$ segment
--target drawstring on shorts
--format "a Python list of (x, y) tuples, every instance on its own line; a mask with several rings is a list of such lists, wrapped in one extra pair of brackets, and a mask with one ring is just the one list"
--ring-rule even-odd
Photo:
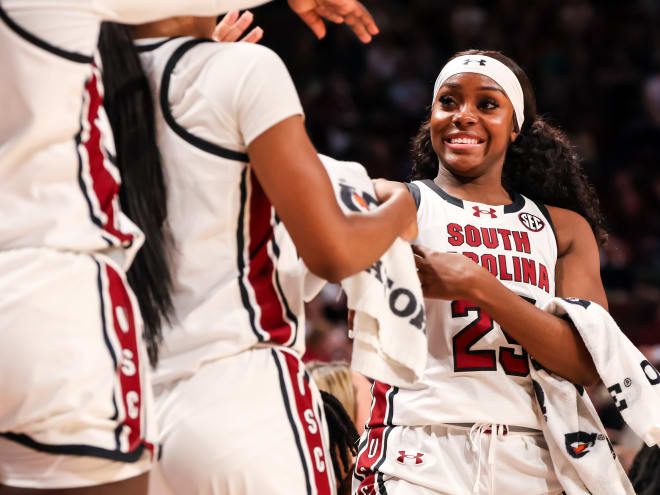
[(488, 457), (487, 461), (489, 468), (489, 493), (494, 494), (494, 471), (496, 445), (497, 441), (500, 441), (508, 432), (507, 426), (501, 424), (483, 423), (474, 423), (470, 429), (469, 435), (470, 444), (473, 452), (478, 453), (477, 460), (477, 471), (472, 493), (478, 494), (481, 469), (481, 456), (482, 452), (481, 443), (482, 437), (484, 433), (491, 435), (488, 451)]

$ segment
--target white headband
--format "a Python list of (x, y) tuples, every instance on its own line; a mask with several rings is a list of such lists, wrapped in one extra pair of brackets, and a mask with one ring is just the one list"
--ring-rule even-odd
[(436, 80), (433, 93), (433, 99), (432, 104), (435, 102), (439, 89), (446, 80), (454, 75), (461, 73), (475, 73), (484, 75), (490, 78), (502, 87), (506, 95), (512, 103), (518, 125), (518, 130), (522, 129), (524, 118), (524, 98), (522, 88), (518, 79), (511, 69), (501, 62), (493, 58), (480, 55), (464, 55), (451, 60), (445, 65)]

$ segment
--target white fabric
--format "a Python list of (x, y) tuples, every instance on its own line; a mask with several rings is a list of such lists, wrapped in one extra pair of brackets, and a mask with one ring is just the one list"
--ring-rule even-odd
[[(126, 22), (148, 21), (174, 15), (217, 15), (225, 8), (254, 4), (250, 2), (214, 0), (95, 0), (3, 0), (0, 7), (19, 29), (0, 19), (0, 65), (4, 74), (0, 80), (0, 98), (3, 114), (0, 123), (0, 228), (0, 249), (39, 247), (89, 252), (112, 250), (118, 252), (114, 257), (127, 269), (142, 243), (142, 234), (121, 211), (118, 203), (119, 173), (113, 162), (116, 153), (112, 134), (103, 108), (96, 109), (103, 94), (100, 71), (89, 62), (97, 47), (100, 25), (103, 20)], [(59, 54), (37, 45), (19, 33), (20, 28), (64, 54)]]
[[(10, 440), (0, 437), (0, 485), (21, 488), (44, 489), (52, 490), (58, 488), (79, 488), (117, 482), (136, 477), (150, 471), (153, 465), (151, 452), (145, 450), (136, 462), (121, 462), (95, 457), (80, 456), (45, 453), (22, 445)], [(160, 491), (158, 495), (166, 495)]]
[[(431, 425), (441, 423), (497, 423), (540, 429), (540, 423), (534, 409), (535, 400), (525, 352), (521, 345), (510, 341), (499, 324), (488, 317), (475, 305), (435, 299), (425, 299), (428, 335), (428, 358), (422, 380), (414, 387), (401, 387), (393, 398), (393, 423), (405, 425)], [(557, 247), (554, 232), (543, 211), (532, 201), (520, 195), (514, 195), (512, 204), (495, 206), (459, 200), (448, 195), (429, 180), (412, 182), (419, 190), (419, 206), (417, 215), (419, 235), (412, 243), (442, 252), (455, 252), (463, 254), (491, 271), (507, 288), (520, 296), (533, 300), (539, 308), (555, 294), (554, 269), (557, 257)]]
[[(295, 249), (285, 249), (287, 237), (248, 163), (204, 151), (175, 133), (165, 121), (160, 104), (161, 85), (165, 67), (175, 50), (191, 38), (178, 38), (140, 55), (154, 95), (157, 121), (157, 137), (168, 185), (168, 219), (176, 246), (172, 262), (175, 285), (173, 299), (176, 316), (170, 328), (165, 328), (160, 361), (154, 380), (158, 382), (188, 376), (206, 361), (235, 354), (257, 344), (259, 336), (269, 342), (266, 324), (261, 321), (265, 306), (255, 291), (257, 284), (269, 294), (269, 302), (280, 306), (281, 330), (276, 342), (304, 353), (304, 302), (302, 296), (300, 267)], [(292, 81), (281, 59), (271, 50), (254, 44), (202, 42), (186, 52), (173, 69), (167, 98), (173, 117), (180, 126), (211, 145), (246, 153), (248, 144), (262, 132), (291, 116), (303, 113)], [(252, 264), (253, 250), (261, 250), (259, 259), (273, 268), (280, 283), (264, 268)], [(244, 277), (239, 277), (239, 257), (244, 266)], [(142, 40), (142, 44), (152, 44), (155, 40)], [(243, 243), (240, 254), (239, 233)]]
[(518, 125), (518, 129), (521, 129), (524, 121), (524, 95), (519, 81), (511, 69), (501, 62), (493, 58), (481, 55), (463, 55), (450, 60), (443, 68), (437, 78), (434, 87), (432, 104), (434, 104), (439, 90), (442, 85), (446, 80), (455, 75), (461, 73), (475, 73), (485, 75), (500, 85), (511, 102), (515, 111), (515, 115)]
[[(426, 365), (427, 343), (424, 305), (420, 282), (417, 276), (412, 252), (408, 244), (397, 238), (393, 244), (371, 268), (343, 280), (341, 284), (347, 295), (347, 307), (356, 311), (353, 336), (354, 340), (351, 367), (366, 376), (397, 386), (410, 386), (419, 381)], [(347, 213), (358, 210), (363, 211), (375, 204), (375, 195), (371, 180), (362, 166), (354, 162), (343, 162), (321, 155), (321, 159), (331, 179), (340, 206)]]
[[(274, 347), (251, 349), (235, 355), (204, 364), (194, 376), (156, 389), (156, 405), (162, 445), (162, 456), (152, 477), (155, 483), (150, 484), (150, 495), (164, 495), (169, 492), (178, 495), (288, 495), (309, 493), (335, 494), (335, 484), (326, 423), (320, 393), (305, 371), (303, 363), (291, 352)], [(311, 484), (311, 491), (306, 490), (306, 476)]]
[[(531, 366), (539, 408), (539, 414), (544, 417), (543, 430), (557, 474), (567, 495), (582, 494), (588, 490), (592, 493), (602, 495), (626, 494), (633, 495), (634, 491), (613, 450), (600, 419), (584, 390), (538, 366)], [(630, 427), (651, 446), (658, 442), (660, 430), (660, 376), (620, 330), (607, 311), (595, 303), (583, 300), (554, 298), (543, 305), (545, 311), (570, 319), (578, 331), (592, 357), (599, 375), (612, 395), (620, 412)]]
[(464, 495), (472, 494), (487, 495), (560, 495), (562, 491), (552, 466), (548, 449), (541, 433), (503, 433), (503, 425), (477, 425), (473, 428), (450, 425), (406, 426), (386, 427), (384, 437), (386, 455), (376, 471), (364, 471), (360, 468), (368, 463), (369, 449), (376, 453), (371, 462), (379, 463), (379, 447), (367, 439), (370, 431), (366, 430), (361, 439), (356, 470), (353, 477), (353, 495), (384, 493), (390, 495)]
[[(127, 462), (137, 460), (138, 448), (147, 451), (157, 441), (151, 397), (150, 368), (142, 340), (142, 323), (137, 302), (122, 273), (110, 260), (102, 256), (59, 252), (45, 248), (0, 251), (0, 419), (0, 432), (8, 435), (5, 439), (23, 443), (35, 451), (33, 457), (17, 449), (6, 450), (0, 445), (0, 484), (46, 488), (89, 485), (117, 481), (118, 471), (135, 475), (147, 470), (150, 463), (139, 462), (131, 469), (124, 470), (111, 462), (69, 462), (64, 454), (72, 454), (71, 446), (79, 446), (91, 455)], [(11, 461), (15, 454), (26, 462)], [(41, 451), (50, 453), (40, 457), (36, 452)]]

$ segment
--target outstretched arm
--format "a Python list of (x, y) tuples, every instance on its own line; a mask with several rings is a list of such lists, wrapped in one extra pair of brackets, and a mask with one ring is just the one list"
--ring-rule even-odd
[[(463, 256), (458, 254), (439, 253), (423, 248), (416, 248), (418, 269), (425, 296), (434, 298), (471, 300), (487, 313), (531, 354), (541, 365), (576, 384), (590, 385), (598, 381), (598, 376), (591, 357), (575, 328), (567, 321), (537, 308), (507, 288), (489, 272)], [(562, 297), (576, 297), (593, 301), (607, 308), (607, 303), (600, 276), (597, 244), (588, 224), (579, 214), (553, 207), (551, 212), (557, 231), (559, 253), (556, 268), (556, 295)]]
[(300, 255), (310, 270), (317, 275), (332, 282), (337, 282), (370, 266), (386, 251), (396, 238), (416, 222), (416, 209), (413, 199), (405, 189), (396, 192), (379, 207), (369, 212), (345, 215), (337, 204), (330, 180), (304, 128), (302, 117), (298, 115), (284, 120), (257, 137), (248, 147), (250, 162), (260, 183), (288, 230)]

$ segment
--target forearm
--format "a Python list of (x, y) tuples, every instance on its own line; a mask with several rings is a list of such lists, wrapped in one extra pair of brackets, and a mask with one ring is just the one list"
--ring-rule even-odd
[(573, 383), (584, 385), (591, 385), (599, 379), (592, 359), (578, 333), (570, 323), (554, 315), (541, 310), (508, 289), (492, 275), (486, 272), (472, 290), (472, 300), (485, 311), (513, 338), (518, 341), (531, 356), (543, 366)]
[(350, 214), (346, 218), (345, 239), (342, 244), (346, 247), (346, 254), (344, 274), (344, 278), (367, 268), (377, 261), (409, 224), (414, 221), (416, 209), (412, 198), (407, 192), (396, 193), (391, 196), (376, 209), (365, 213)]

